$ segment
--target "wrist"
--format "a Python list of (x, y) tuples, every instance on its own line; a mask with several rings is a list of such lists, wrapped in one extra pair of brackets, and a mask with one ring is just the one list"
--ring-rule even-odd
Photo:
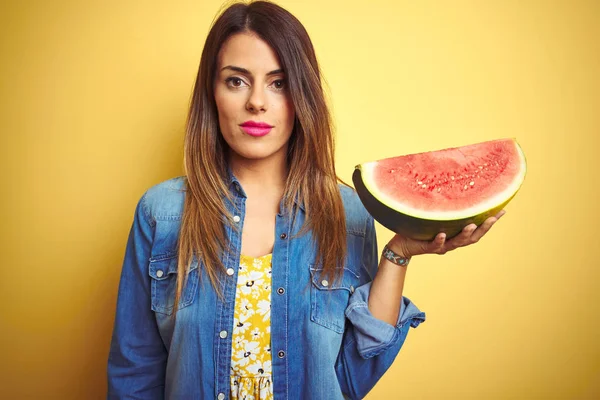
[(387, 244), (386, 246), (396, 254), (402, 257), (409, 258), (409, 259), (413, 256), (407, 251), (406, 247), (398, 237), (399, 236), (394, 236)]
[(392, 263), (397, 265), (401, 267), (405, 267), (409, 264), (411, 257), (404, 256), (403, 253), (399, 253), (395, 251), (391, 248), (389, 244), (384, 247), (382, 253), (382, 257), (386, 259)]

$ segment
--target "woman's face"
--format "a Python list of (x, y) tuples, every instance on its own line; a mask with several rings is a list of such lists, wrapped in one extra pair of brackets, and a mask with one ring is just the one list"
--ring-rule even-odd
[(219, 124), (223, 137), (233, 152), (232, 156), (251, 160), (274, 159), (280, 158), (285, 161), (289, 139), (293, 128), (295, 116), (285, 77), (276, 54), (268, 44), (253, 34), (242, 33), (231, 36), (221, 47), (218, 57), (214, 94), (218, 111)]

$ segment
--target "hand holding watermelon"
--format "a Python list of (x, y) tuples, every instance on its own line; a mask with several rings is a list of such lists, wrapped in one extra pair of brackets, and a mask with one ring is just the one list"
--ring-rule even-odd
[[(503, 213), (503, 209), (516, 194), (523, 182), (526, 171), (526, 161), (523, 152), (515, 139), (501, 139), (461, 147), (395, 157), (361, 164), (356, 167), (352, 178), (357, 192), (366, 209), (379, 223), (408, 240), (404, 245), (415, 251), (436, 252), (458, 247), (480, 239)], [(439, 250), (433, 251), (431, 246), (441, 246)]]
[(387, 245), (396, 253), (408, 258), (416, 255), (425, 254), (444, 254), (459, 247), (467, 246), (478, 242), (507, 211), (502, 210), (493, 217), (489, 217), (479, 226), (472, 224), (467, 225), (460, 233), (452, 238), (447, 240), (445, 233), (440, 233), (431, 241), (417, 240), (405, 237), (397, 233)]

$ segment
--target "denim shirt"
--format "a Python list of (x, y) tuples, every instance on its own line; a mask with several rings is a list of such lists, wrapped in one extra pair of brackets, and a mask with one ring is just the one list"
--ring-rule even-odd
[[(224, 253), (220, 287), (225, 301), (219, 299), (200, 261), (194, 256), (182, 294), (176, 320), (172, 319), (177, 270), (177, 245), (185, 194), (184, 176), (167, 180), (148, 189), (138, 202), (127, 243), (118, 292), (117, 309), (108, 362), (108, 399), (228, 399), (230, 395), (230, 370), (235, 298), (246, 196), (237, 179), (231, 174), (228, 182), (233, 201), (225, 203), (234, 217), (236, 227), (225, 226), (231, 249)], [(391, 365), (404, 342), (410, 327), (417, 327), (426, 317), (408, 298), (403, 297), (397, 323), (393, 325), (375, 318), (367, 308), (370, 286), (378, 267), (379, 257), (373, 220), (351, 188), (340, 186), (346, 216), (348, 252), (342, 280), (329, 282), (319, 275), (324, 266), (315, 263), (316, 247), (310, 233), (295, 237), (305, 218), (302, 205), (292, 226), (292, 217), (283, 211), (276, 216), (275, 241), (272, 256), (271, 345), (273, 391), (275, 399), (361, 399), (368, 393)]]

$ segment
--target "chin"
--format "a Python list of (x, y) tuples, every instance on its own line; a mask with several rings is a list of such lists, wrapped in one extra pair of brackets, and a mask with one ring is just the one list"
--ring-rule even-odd
[(231, 152), (237, 156), (244, 159), (252, 160), (259, 161), (257, 160), (267, 159), (273, 157), (284, 150), (281, 148), (274, 149), (272, 148), (265, 148), (261, 146), (253, 147), (255, 146), (249, 146), (243, 149), (239, 149), (231, 148)]
[(237, 149), (231, 148), (231, 152), (240, 158), (244, 158), (248, 160), (261, 160), (270, 157), (277, 152), (272, 150), (266, 149)]

